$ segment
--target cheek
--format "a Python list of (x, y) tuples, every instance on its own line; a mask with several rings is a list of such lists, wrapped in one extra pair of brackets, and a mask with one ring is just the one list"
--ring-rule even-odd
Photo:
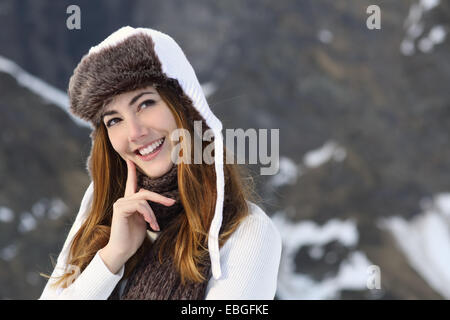
[(126, 144), (126, 139), (123, 139), (122, 135), (118, 134), (118, 132), (112, 132), (114, 133), (109, 133), (109, 139), (111, 144), (113, 148), (118, 154), (123, 155), (125, 154), (127, 145)]
[(164, 126), (169, 133), (169, 134), (173, 132), (172, 131), (177, 129), (177, 126), (176, 121), (173, 115), (169, 109), (170, 108), (167, 108), (164, 113), (162, 117), (163, 120), (164, 118)]
[(175, 119), (169, 118), (168, 118), (165, 123), (165, 127), (167, 132), (168, 143), (169, 142), (168, 146), (169, 146), (171, 150), (177, 142), (172, 141), (171, 137), (175, 130), (179, 129), (178, 128), (176, 124)]
[(153, 127), (160, 132), (165, 132), (169, 137), (173, 130), (177, 129), (176, 121), (173, 115), (168, 107), (164, 105), (160, 105), (151, 112), (148, 113), (148, 117), (146, 123), (149, 127)]

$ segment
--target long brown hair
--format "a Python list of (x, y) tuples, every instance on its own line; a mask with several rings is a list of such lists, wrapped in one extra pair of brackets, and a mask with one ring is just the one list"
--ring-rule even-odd
[[(191, 164), (182, 162), (178, 164), (178, 187), (185, 214), (179, 215), (177, 223), (172, 223), (159, 237), (159, 260), (162, 261), (164, 253), (171, 252), (176, 269), (180, 274), (182, 281), (204, 282), (206, 278), (201, 266), (210, 258), (207, 246), (209, 228), (213, 219), (216, 200), (216, 178), (214, 164), (193, 164), (193, 154), (191, 154)], [(98, 251), (108, 243), (114, 202), (124, 194), (127, 171), (126, 163), (113, 148), (109, 140), (105, 126), (102, 122), (95, 128), (91, 153), (88, 163), (94, 185), (93, 200), (86, 219), (74, 237), (70, 248), (68, 262), (65, 273), (51, 286), (65, 288), (76, 279), (72, 270), (83, 271)], [(225, 193), (224, 214), (227, 209), (228, 218), (224, 217), (219, 239), (219, 247), (222, 247), (225, 242), (249, 213), (249, 209), (246, 200), (256, 202), (258, 197), (254, 190), (254, 181), (246, 169), (233, 163), (227, 163), (226, 159), (231, 156), (224, 145), (224, 157)], [(178, 128), (187, 129), (191, 134), (191, 145), (193, 145), (194, 133), (193, 125), (191, 120), (196, 118), (203, 121), (203, 130), (208, 129), (204, 121), (192, 107), (187, 108), (185, 103), (192, 103), (171, 88), (156, 86), (157, 91), (169, 107), (175, 118)], [(125, 278), (129, 275), (151, 243), (147, 236), (142, 245), (125, 264)], [(183, 137), (180, 142), (184, 151), (188, 140)], [(203, 149), (207, 143), (203, 141)]]

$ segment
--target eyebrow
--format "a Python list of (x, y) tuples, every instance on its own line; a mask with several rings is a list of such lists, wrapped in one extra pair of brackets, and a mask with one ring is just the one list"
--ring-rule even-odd
[[(142, 92), (134, 97), (133, 97), (129, 103), (129, 106), (131, 106), (141, 97), (146, 94), (155, 94), (154, 92), (150, 92), (146, 91), (147, 92)], [(119, 113), (115, 110), (110, 110), (105, 112), (104, 112), (101, 117), (101, 118), (103, 122), (104, 117), (110, 115)]]

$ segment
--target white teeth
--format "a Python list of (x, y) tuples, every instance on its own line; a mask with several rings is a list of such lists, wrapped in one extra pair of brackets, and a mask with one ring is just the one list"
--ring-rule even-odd
[(144, 156), (150, 153), (159, 146), (160, 146), (164, 139), (165, 138), (161, 138), (161, 139), (155, 142), (146, 148), (142, 149), (139, 150), (139, 153)]

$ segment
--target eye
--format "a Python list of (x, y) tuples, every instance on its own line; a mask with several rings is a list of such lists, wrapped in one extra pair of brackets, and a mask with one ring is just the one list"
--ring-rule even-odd
[(155, 101), (150, 99), (149, 100), (145, 100), (144, 102), (140, 104), (139, 108), (142, 108), (142, 106), (147, 105), (149, 105), (150, 106), (155, 104)]
[(110, 126), (114, 125), (114, 121), (117, 119), (117, 120), (121, 120), (118, 118), (114, 118), (109, 120), (108, 120), (106, 124), (107, 127), (112, 127)]
[[(145, 105), (151, 106), (155, 104), (155, 101), (150, 99), (148, 100), (146, 100), (139, 105), (138, 108), (139, 109), (146, 108), (147, 106)], [(114, 121), (119, 121), (122, 119), (118, 118), (112, 118), (106, 122), (106, 127), (108, 127), (108, 128), (114, 125), (115, 125), (116, 122)]]

